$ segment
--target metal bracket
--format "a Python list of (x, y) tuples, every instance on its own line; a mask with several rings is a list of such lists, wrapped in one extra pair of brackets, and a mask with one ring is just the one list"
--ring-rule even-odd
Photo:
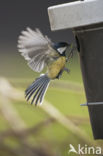
[(88, 102), (84, 104), (79, 105), (82, 106), (92, 106), (103, 105), (103, 102)]
[[(73, 28), (78, 28), (78, 27), (90, 25), (95, 24), (102, 23), (103, 21), (103, 1), (101, 0), (88, 0), (82, 1), (78, 0), (80, 1), (76, 1), (63, 4), (53, 6), (48, 8), (49, 19), (50, 21), (51, 29), (54, 30), (68, 29)], [(92, 6), (92, 10), (91, 8)]]

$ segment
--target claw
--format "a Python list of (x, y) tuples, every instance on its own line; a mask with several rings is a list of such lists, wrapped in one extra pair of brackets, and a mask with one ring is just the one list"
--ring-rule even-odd
[(70, 70), (69, 69), (65, 67), (64, 70), (65, 71), (68, 73), (70, 73)]

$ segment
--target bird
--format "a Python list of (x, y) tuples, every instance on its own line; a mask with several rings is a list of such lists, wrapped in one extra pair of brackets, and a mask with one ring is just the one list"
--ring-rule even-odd
[(36, 72), (41, 73), (44, 68), (46, 67), (47, 69), (46, 73), (40, 74), (40, 76), (34, 80), (32, 84), (28, 86), (28, 87), (25, 91), (25, 97), (28, 102), (31, 98), (32, 96), (31, 104), (35, 104), (35, 106), (39, 104), (42, 104), (44, 97), (51, 80), (59, 79), (64, 71), (66, 71), (68, 74), (70, 70), (67, 68), (66, 67), (66, 62), (70, 62), (69, 61), (73, 54), (73, 44), (70, 44), (65, 42), (61, 42), (55, 43), (50, 40), (46, 35), (43, 35), (41, 31), (37, 28), (34, 29), (34, 30), (28, 27), (23, 31), (22, 31), (19, 37), (18, 38), (18, 45), (17, 43), (18, 50), (25, 59), (32, 70)]

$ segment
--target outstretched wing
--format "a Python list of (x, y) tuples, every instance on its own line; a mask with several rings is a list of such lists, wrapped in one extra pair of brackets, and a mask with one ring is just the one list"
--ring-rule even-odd
[(22, 31), (20, 37), (19, 35), (18, 44), (18, 48), (20, 53), (21, 51), (21, 55), (24, 56), (25, 60), (27, 60), (28, 64), (32, 70), (36, 71), (37, 72), (41, 72), (45, 66), (46, 64), (47, 66), (48, 62), (58, 56), (58, 53), (53, 49), (51, 45), (52, 45), (52, 43), (50, 39), (46, 36), (43, 36), (43, 35), (40, 31), (39, 29), (31, 30), (33, 29), (28, 28), (24, 31)]

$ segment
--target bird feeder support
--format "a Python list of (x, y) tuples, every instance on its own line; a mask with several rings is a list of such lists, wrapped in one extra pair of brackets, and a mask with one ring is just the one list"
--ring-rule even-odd
[(103, 139), (103, 0), (86, 0), (82, 1), (77, 1), (69, 3), (59, 5), (51, 7), (48, 8), (49, 19), (50, 19), (51, 30), (56, 31), (54, 30), (68, 29), (72, 29), (75, 37), (79, 54), (81, 67), (83, 78), (85, 90), (86, 91), (87, 103), (81, 105), (83, 106), (87, 105), (88, 107), (93, 134), (95, 139)]

